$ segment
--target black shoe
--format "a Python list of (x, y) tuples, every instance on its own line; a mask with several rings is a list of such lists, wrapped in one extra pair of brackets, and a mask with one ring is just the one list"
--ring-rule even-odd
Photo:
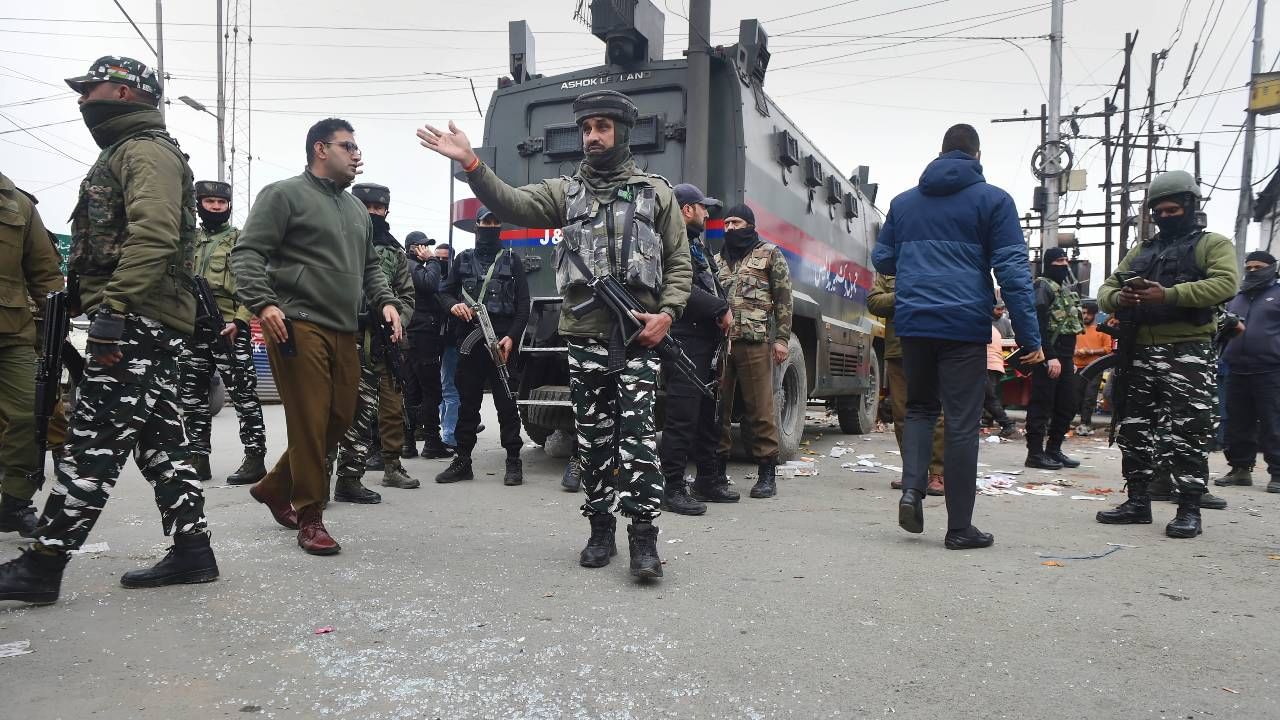
[(470, 480), (474, 478), (471, 459), (469, 456), (457, 455), (453, 460), (449, 466), (435, 477), (435, 482), (440, 483), (451, 483), (466, 480)]
[(967, 528), (960, 530), (948, 530), (944, 539), (944, 546), (950, 550), (960, 550), (979, 549), (989, 547), (994, 544), (994, 538), (992, 534), (983, 532), (971, 525)]
[(1199, 509), (1224, 510), (1228, 507), (1228, 503), (1226, 499), (1213, 495), (1206, 491), (1199, 494)]
[(1015, 435), (1017, 427), (1014, 421), (1010, 420), (1000, 424), (999, 438), (1010, 438)]
[(630, 571), (633, 576), (640, 578), (663, 578), (662, 564), (657, 551), (657, 544), (658, 528), (650, 523), (644, 522), (634, 522), (628, 526), (630, 558)]
[(576, 461), (570, 460), (566, 465), (561, 481), (562, 488), (567, 491), (576, 493), (582, 491), (581, 474)]
[(212, 582), (219, 577), (219, 571), (210, 543), (210, 535), (206, 532), (192, 535), (174, 535), (174, 543), (159, 562), (151, 568), (136, 570), (125, 573), (121, 579), (121, 585), (126, 588), (147, 588), (178, 584), (191, 584)]
[(45, 605), (55, 603), (59, 597), (62, 575), (68, 561), (69, 556), (63, 553), (49, 555), (24, 547), (20, 556), (0, 566), (0, 600), (14, 600), (37, 605)]
[(749, 495), (753, 498), (762, 499), (775, 497), (777, 492), (776, 485), (776, 466), (773, 461), (766, 461), (758, 464), (758, 476), (757, 481), (750, 490)]
[(1120, 505), (1111, 510), (1101, 511), (1096, 514), (1096, 521), (1103, 524), (1152, 524), (1151, 499), (1145, 488), (1139, 489), (1131, 487), (1128, 499)]
[(1223, 476), (1214, 480), (1214, 484), (1218, 486), (1252, 486), (1252, 466), (1238, 467), (1233, 466), (1230, 472)]
[(406, 440), (401, 451), (401, 459), (412, 459), (418, 457), (418, 452), (415, 441)]
[(207, 482), (211, 480), (211, 475), (210, 464), (208, 455), (196, 455), (194, 454), (190, 456), (190, 464), (201, 482)]
[(1178, 509), (1174, 519), (1167, 524), (1165, 531), (1167, 536), (1171, 538), (1193, 538), (1203, 533), (1200, 510), (1198, 499), (1188, 494), (1180, 499)]
[(238, 469), (228, 476), (226, 482), (230, 485), (244, 485), (255, 484), (263, 478), (267, 471), (265, 467), (263, 455), (246, 454), (243, 459)]
[(484, 432), (484, 431), (486, 427), (483, 423), (477, 425), (475, 432), (478, 434)]
[(363, 486), (359, 478), (348, 478), (338, 477), (333, 494), (333, 500), (337, 502), (346, 502), (362, 504), (377, 504), (381, 502), (380, 494)]
[(1064, 468), (1072, 469), (1077, 468), (1081, 465), (1080, 461), (1074, 459), (1066, 455), (1062, 452), (1060, 447), (1056, 447), (1051, 449), (1047, 449), (1044, 456), (1059, 463)]
[(1174, 491), (1171, 480), (1167, 475), (1163, 475), (1151, 482), (1148, 487), (1148, 495), (1152, 501), (1171, 501), (1175, 499)]
[(698, 475), (691, 487), (691, 497), (702, 502), (719, 503), (735, 503), (740, 501), (740, 493), (732, 489), (727, 481), (720, 483), (717, 478)]
[(381, 471), (385, 470), (385, 464), (381, 454), (380, 447), (374, 449), (366, 459), (365, 466), (366, 470), (373, 471)]
[(1266, 489), (1266, 492), (1271, 493), (1280, 493), (1280, 477), (1273, 477), (1269, 482)]
[(1024, 467), (1046, 470), (1059, 470), (1063, 469), (1063, 464), (1046, 453), (1040, 452), (1030, 452), (1024, 463)]
[(503, 482), (505, 486), (517, 486), (523, 483), (522, 461), (519, 457), (514, 458), (508, 457), (505, 461), (505, 472)]
[(445, 445), (437, 438), (428, 438), (424, 443), (420, 456), (425, 459), (445, 459), (454, 456), (454, 450)]
[(586, 547), (580, 553), (580, 565), (589, 568), (599, 568), (608, 565), (611, 557), (617, 554), (615, 537), (616, 531), (616, 518), (611, 514), (593, 514), (589, 518), (592, 531)]
[(924, 528), (922, 503), (923, 493), (914, 489), (905, 489), (899, 502), (899, 524), (902, 529), (912, 533), (922, 533)]
[(675, 478), (668, 477), (665, 482), (665, 489), (661, 506), (663, 510), (682, 515), (696, 516), (704, 514), (707, 510), (707, 506), (691, 497), (685, 484), (683, 477)]
[(6, 494), (0, 496), (0, 532), (17, 532), (22, 537), (29, 538), (34, 536), (38, 523), (34, 505), (28, 500), (23, 500)]

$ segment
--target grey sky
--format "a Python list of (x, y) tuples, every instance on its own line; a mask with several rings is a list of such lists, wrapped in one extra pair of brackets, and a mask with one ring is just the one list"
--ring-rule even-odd
[[(913, 184), (951, 122), (971, 122), (982, 132), (987, 179), (1011, 191), (1024, 213), (1036, 183), (1027, 166), (1038, 136), (1038, 122), (992, 125), (989, 119), (1038, 112), (1048, 78), (1048, 40), (1048, 3), (1035, 0), (801, 0), (789, 3), (715, 0), (712, 7), (713, 42), (733, 43), (741, 17), (764, 19), (773, 56), (765, 88), (844, 173), (863, 163), (881, 185), (880, 205)], [(399, 237), (416, 228), (442, 239), (447, 229), (447, 161), (417, 146), (414, 128), (452, 118), (479, 144), (483, 128), (467, 81), (424, 74), (444, 73), (474, 78), (482, 109), (507, 66), (506, 21), (528, 18), (537, 38), (538, 71), (549, 75), (599, 64), (604, 46), (572, 18), (575, 0), (343, 3), (332, 0), (256, 2), (254, 9), (253, 189), (302, 170), (305, 130), (315, 120), (332, 114), (351, 119), (366, 158), (364, 179), (392, 187), (392, 229)], [(50, 228), (64, 232), (80, 178), (97, 151), (61, 78), (82, 73), (97, 56), (123, 53), (154, 64), (154, 58), (110, 0), (61, 1), (6, 6), (0, 25), (0, 113), (25, 127), (69, 121), (30, 132), (80, 162), (67, 158), (0, 118), (1, 169), (21, 186), (39, 194), (41, 212)], [(1186, 20), (1160, 75), (1158, 101), (1170, 101), (1178, 91), (1198, 37), (1202, 56), (1183, 96), (1243, 85), (1248, 79), (1254, 0), (1068, 0), (1063, 105), (1093, 113), (1120, 73), (1124, 32), (1141, 29), (1134, 65), (1135, 105), (1145, 98), (1151, 52), (1170, 46), (1186, 1)], [(214, 0), (165, 2), (165, 36), (170, 128), (189, 154), (198, 179), (216, 176), (214, 119), (175, 102), (185, 94), (212, 106), (215, 96)], [(1244, 89), (1158, 107), (1158, 121), (1203, 146), (1203, 178), (1214, 183), (1235, 137), (1248, 95)], [(668, 0), (666, 57), (678, 57), (685, 41), (685, 2)], [(1212, 229), (1231, 234), (1238, 193), (1220, 190), (1208, 207)], [(1102, 181), (1102, 150), (1090, 139), (1071, 143), (1096, 185)], [(1277, 167), (1271, 132), (1259, 133), (1254, 182)], [(154, 1), (128, 0), (122, 3), (147, 34), (154, 34)], [(1102, 210), (1100, 191), (1068, 196), (1064, 210)], [(1237, 147), (1217, 185), (1239, 188), (1240, 151)], [(990, 15), (1023, 8), (1035, 12), (995, 23)], [(1084, 134), (1101, 135), (1101, 122), (1083, 124)], [(1174, 169), (1190, 161), (1174, 154), (1166, 162)], [(971, 39), (918, 39), (945, 33)], [(1277, 57), (1264, 49), (1264, 70)], [(469, 234), (456, 234), (459, 245), (470, 245)], [(1278, 7), (1265, 28), (1274, 33)]]

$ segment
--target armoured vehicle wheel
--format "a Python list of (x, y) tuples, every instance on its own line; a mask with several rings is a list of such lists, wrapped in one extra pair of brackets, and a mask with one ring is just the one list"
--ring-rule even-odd
[[(544, 405), (521, 406), (525, 432), (535, 444), (544, 444), (555, 430), (573, 427), (572, 409), (561, 406)], [(530, 391), (527, 399), (538, 401), (565, 400), (569, 398), (568, 386), (543, 386)]]
[(868, 377), (869, 386), (866, 395), (839, 397), (835, 403), (840, 431), (846, 434), (864, 434), (872, 432), (877, 418), (881, 380), (879, 359), (873, 350), (870, 359)]
[(544, 451), (551, 457), (561, 459), (566, 459), (573, 455), (576, 442), (576, 437), (574, 433), (563, 430), (556, 430), (547, 438), (544, 444)]

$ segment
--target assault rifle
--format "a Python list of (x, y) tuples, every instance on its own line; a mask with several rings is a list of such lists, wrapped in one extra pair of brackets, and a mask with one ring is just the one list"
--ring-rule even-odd
[(192, 288), (197, 304), (196, 323), (198, 327), (203, 327), (212, 332), (216, 339), (216, 343), (229, 359), (234, 356), (234, 347), (231, 339), (222, 334), (224, 327), (223, 317), (211, 287), (204, 277), (197, 275), (192, 277)]
[(373, 363), (381, 361), (385, 363), (388, 372), (391, 376), (397, 391), (403, 391), (403, 379), (401, 357), (392, 338), (394, 331), (394, 325), (383, 318), (380, 312), (371, 309), (368, 314), (371, 340), (370, 357)]
[(483, 339), (487, 351), (497, 372), (502, 389), (508, 397), (514, 400), (516, 395), (511, 388), (511, 380), (507, 364), (502, 359), (499, 342), (486, 307), (483, 303), (473, 302), (468, 298), (468, 304), (479, 326), (462, 341), (458, 350), (462, 354), (469, 354), (477, 342)]
[[(1112, 373), (1112, 412), (1109, 430), (1109, 446), (1114, 444), (1119, 426), (1126, 417), (1130, 375), (1132, 369), (1135, 343), (1138, 325), (1133, 308), (1121, 308), (1114, 314), (1120, 325), (1114, 335), (1117, 341), (1117, 351), (1118, 361)], [(1125, 272), (1116, 274), (1122, 286), (1140, 277), (1135, 273)]]
[[(632, 314), (648, 312), (612, 274), (594, 277), (586, 283), (593, 294), (592, 299), (569, 309), (569, 313), (576, 319), (599, 309), (604, 309), (614, 317), (615, 323), (609, 346), (610, 370), (618, 370), (625, 366), (626, 348), (644, 328), (643, 323)], [(668, 334), (653, 348), (662, 361), (669, 363), (687, 379), (697, 387), (705, 397), (715, 398), (714, 383), (702, 381), (698, 376), (696, 367), (685, 353), (682, 345)]]
[(67, 363), (76, 377), (78, 359), (78, 378), (83, 379), (84, 361), (69, 343), (67, 339), (69, 328), (68, 296), (66, 291), (53, 291), (46, 296), (43, 314), (41, 352), (37, 360), (35, 376), (35, 437), (37, 454), (35, 468), (27, 478), (38, 489), (43, 484), (48, 446), (48, 427), (56, 406), (64, 365), (69, 358), (67, 354), (69, 350), (73, 362)]

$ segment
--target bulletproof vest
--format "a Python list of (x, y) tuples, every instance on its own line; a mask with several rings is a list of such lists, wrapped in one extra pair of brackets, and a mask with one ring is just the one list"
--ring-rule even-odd
[(227, 224), (211, 235), (204, 229), (198, 230), (197, 235), (195, 254), (194, 274), (205, 278), (213, 291), (220, 309), (224, 315), (224, 319), (235, 314), (238, 305), (235, 298), (236, 282), (229, 263), (230, 252), (234, 248), (240, 233), (239, 229)]
[(483, 298), (480, 297), (488, 269), (482, 263), (473, 250), (467, 250), (458, 256), (456, 270), (459, 274), (460, 287), (473, 299), (484, 304), (491, 316), (515, 317), (516, 313), (516, 286), (514, 266), (514, 253), (508, 249), (500, 251), (494, 261), (494, 269)]
[(1070, 337), (1080, 334), (1084, 330), (1080, 307), (1080, 297), (1075, 291), (1063, 286), (1046, 277), (1042, 277), (1039, 281), (1046, 282), (1053, 296), (1049, 309), (1048, 328), (1050, 337), (1049, 345), (1061, 337)]
[(194, 177), (178, 144), (166, 132), (159, 130), (145, 130), (127, 137), (103, 149), (81, 184), (78, 203), (71, 216), (72, 240), (67, 267), (81, 276), (111, 276), (118, 265), (122, 246), (128, 238), (123, 186), (110, 169), (111, 158), (122, 144), (135, 140), (148, 140), (168, 149), (178, 156), (184, 169), (178, 248), (170, 260), (167, 272), (189, 288), (194, 262), (194, 249), (197, 226), (195, 208)]
[(701, 245), (701, 240), (691, 239), (691, 258), (693, 262), (693, 282), (695, 286), (709, 293), (720, 297), (724, 295), (717, 282), (715, 272), (711, 266), (713, 260), (706, 255), (707, 250), (703, 244), (700, 249), (702, 254), (701, 259), (692, 251), (696, 244)]
[(555, 251), (558, 290), (563, 296), (571, 286), (586, 284), (590, 280), (566, 254), (576, 253), (592, 276), (616, 275), (625, 285), (646, 289), (658, 295), (662, 283), (661, 238), (655, 228), (657, 206), (655, 189), (650, 185), (643, 183), (620, 187), (610, 201), (603, 203), (578, 178), (571, 178), (566, 189), (566, 217), (568, 221), (562, 231), (563, 239)]
[[(1206, 232), (1201, 229), (1167, 244), (1159, 242), (1159, 237), (1143, 246), (1140, 252), (1129, 265), (1129, 270), (1150, 281), (1169, 287), (1205, 279), (1207, 274), (1196, 259), (1197, 246)], [(1184, 308), (1168, 304), (1150, 305), (1144, 304), (1134, 308), (1136, 321), (1145, 325), (1154, 325), (1172, 323), (1187, 323), (1199, 326), (1211, 322), (1213, 318), (1213, 308)]]
[(776, 248), (773, 244), (761, 242), (733, 267), (724, 259), (720, 266), (720, 278), (730, 305), (734, 321), (730, 333), (730, 337), (756, 342), (769, 340), (773, 305), (771, 282), (771, 271), (772, 255)]

